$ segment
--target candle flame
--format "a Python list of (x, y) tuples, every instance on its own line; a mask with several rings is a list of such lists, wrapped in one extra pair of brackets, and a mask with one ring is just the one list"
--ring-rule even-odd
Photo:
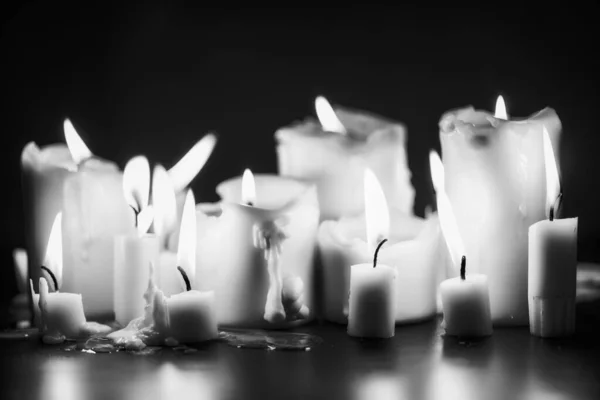
[(499, 95), (496, 102), (495, 111), (495, 118), (506, 120), (508, 120), (508, 116), (505, 103), (503, 96)]
[(73, 125), (69, 119), (65, 119), (63, 127), (64, 131), (65, 138), (67, 146), (76, 165), (78, 165), (83, 161), (93, 156), (92, 152), (88, 148), (76, 131)]
[(461, 259), (465, 254), (464, 246), (459, 231), (455, 216), (449, 199), (445, 191), (444, 180), (444, 176), (445, 172), (443, 164), (437, 152), (432, 150), (430, 153), (430, 167), (433, 181), (436, 191), (436, 195), (438, 214), (441, 229), (454, 265), (459, 268)]
[(63, 255), (62, 244), (62, 212), (59, 212), (56, 216), (53, 223), (50, 234), (47, 246), (46, 253), (43, 265), (52, 271), (55, 276), (60, 288), (62, 281)]
[(339, 133), (345, 135), (347, 134), (347, 130), (338, 118), (334, 110), (326, 98), (322, 96), (318, 96), (315, 100), (315, 107), (317, 116), (322, 126), (323, 130), (333, 132)]
[(168, 171), (174, 190), (178, 193), (184, 191), (195, 177), (202, 169), (211, 155), (216, 144), (217, 140), (216, 135), (211, 133), (206, 135), (201, 139)]
[(377, 178), (371, 169), (367, 168), (364, 174), (365, 215), (366, 225), (367, 242), (370, 253), (374, 252), (379, 242), (384, 239), (388, 238), (390, 228), (389, 211), (385, 195)]
[(139, 213), (137, 217), (137, 230), (139, 235), (141, 236), (147, 233), (151, 226), (153, 222), (155, 214), (153, 207), (149, 205), (144, 208)]
[[(184, 205), (180, 230), (179, 242), (177, 254), (177, 265), (184, 269), (188, 276), (192, 284), (194, 283), (196, 266), (196, 246), (197, 228), (196, 223), (195, 200), (192, 190), (191, 189), (187, 192)], [(180, 273), (175, 271), (172, 273)]]
[(256, 190), (254, 177), (250, 169), (245, 169), (242, 180), (242, 203), (248, 205), (254, 205), (256, 202)]
[(177, 208), (175, 192), (172, 185), (172, 181), (169, 177), (168, 173), (162, 165), (156, 165), (153, 172), (152, 185), (152, 200), (154, 208), (154, 229), (157, 235), (164, 237), (171, 233), (175, 230), (177, 223)]
[(150, 185), (150, 167), (147, 158), (143, 156), (135, 156), (125, 166), (123, 174), (123, 192), (128, 205), (139, 213), (143, 209), (148, 206)]
[(550, 210), (554, 205), (560, 193), (560, 184), (557, 164), (549, 134), (545, 126), (543, 128), (543, 142), (546, 178), (546, 215), (549, 216)]

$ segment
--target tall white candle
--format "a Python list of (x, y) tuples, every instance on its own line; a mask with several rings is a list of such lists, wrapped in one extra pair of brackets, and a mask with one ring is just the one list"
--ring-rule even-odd
[(113, 315), (113, 290), (114, 236), (133, 231), (133, 216), (122, 194), (122, 174), (115, 164), (93, 157), (69, 121), (65, 122), (65, 137), (73, 158), (77, 166), (77, 171), (69, 175), (64, 182), (63, 205), (63, 221), (64, 287), (65, 291), (82, 293), (86, 315), (91, 318), (109, 317)]
[[(223, 200), (217, 204), (197, 206), (198, 235), (197, 242), (197, 285), (201, 290), (215, 290), (218, 320), (220, 325), (239, 327), (280, 328), (293, 326), (311, 319), (314, 302), (313, 282), (314, 276), (313, 261), (319, 214), (316, 191), (313, 185), (275, 175), (259, 175), (255, 177), (256, 197), (250, 206), (242, 194), (242, 179), (236, 178), (221, 183), (216, 189)], [(304, 316), (298, 321), (291, 321), (286, 310), (286, 320), (276, 323), (265, 320), (265, 308), (271, 283), (271, 268), (281, 268), (284, 309), (286, 305), (286, 282), (295, 282), (297, 277), (303, 282), (304, 292), (303, 296), (304, 312), (311, 309), (311, 314)], [(279, 246), (267, 246), (267, 240), (278, 239), (283, 230), (287, 237)], [(271, 252), (280, 250), (277, 264), (271, 264), (269, 260)]]
[(535, 223), (529, 229), (529, 260), (528, 293), (530, 331), (532, 335), (544, 337), (559, 337), (571, 335), (575, 332), (575, 310), (578, 218), (556, 219), (561, 198), (558, 172), (551, 143), (547, 133), (544, 128), (544, 146), (547, 186), (547, 214), (549, 219)]
[(433, 185), (435, 189), (437, 205), (442, 232), (452, 260), (453, 266), (457, 268), (460, 262), (460, 277), (448, 279), (440, 283), (440, 294), (444, 318), (443, 325), (447, 335), (470, 337), (488, 336), (492, 334), (492, 326), (489, 291), (486, 276), (481, 274), (472, 274), (466, 275), (466, 260), (464, 247), (457, 225), (452, 206), (445, 192), (444, 167), (437, 153), (433, 151), (430, 154), (430, 167)]
[(318, 97), (315, 104), (319, 122), (311, 118), (299, 123), (279, 129), (276, 133), (278, 163), (280, 175), (312, 181), (317, 187), (322, 220), (333, 219), (358, 214), (364, 210), (363, 193), (363, 174), (366, 167), (370, 168), (380, 181), (389, 203), (403, 212), (410, 214), (413, 212), (414, 190), (410, 182), (411, 176), (408, 166), (405, 146), (406, 140), (406, 131), (404, 125), (364, 112), (338, 107), (334, 110), (323, 97)]
[(150, 177), (148, 160), (142, 156), (138, 156), (131, 159), (125, 167), (123, 183), (123, 193), (126, 200), (135, 216), (135, 223), (136, 233), (116, 236), (114, 240), (114, 309), (116, 321), (125, 327), (131, 320), (143, 314), (145, 304), (144, 295), (146, 287), (148, 267), (151, 263), (155, 266), (158, 261), (159, 244), (156, 235), (146, 234), (153, 220), (153, 209), (148, 204)]
[(464, 244), (471, 271), (483, 273), (489, 277), (492, 317), (495, 325), (524, 325), (528, 323), (527, 291), (527, 269), (528, 229), (530, 225), (544, 218), (545, 190), (544, 167), (542, 145), (542, 126), (547, 126), (553, 143), (558, 144), (560, 135), (561, 123), (554, 110), (547, 108), (525, 120), (506, 120), (472, 108), (465, 108), (445, 113), (440, 120), (440, 137), (445, 168), (446, 191), (452, 205)]

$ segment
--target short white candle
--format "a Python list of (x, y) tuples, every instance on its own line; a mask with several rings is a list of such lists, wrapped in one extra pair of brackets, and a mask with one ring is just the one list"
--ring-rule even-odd
[(169, 318), (168, 336), (172, 337), (182, 343), (189, 343), (205, 341), (218, 337), (216, 309), (214, 292), (202, 292), (195, 290), (189, 290), (182, 293), (175, 294), (165, 299)]
[(466, 261), (465, 252), (451, 204), (445, 192), (444, 179), (445, 172), (444, 167), (437, 153), (433, 151), (430, 154), (430, 167), (433, 185), (436, 191), (436, 198), (441, 227), (454, 267), (458, 267), (458, 262), (460, 258), (460, 277), (448, 279), (440, 283), (440, 294), (444, 319), (443, 325), (447, 334), (452, 336), (475, 337), (488, 336), (492, 334), (492, 325), (489, 292), (486, 275), (472, 274), (466, 275)]
[[(377, 263), (377, 254), (378, 248), (375, 253), (374, 263), (351, 265), (348, 324), (347, 331), (350, 336), (369, 338), (389, 338), (394, 336), (395, 332), (396, 310), (396, 269), (389, 266)], [(386, 241), (380, 242), (380, 246)]]
[(547, 108), (526, 119), (507, 119), (504, 107), (499, 107), (497, 116), (470, 107), (444, 113), (440, 121), (440, 139), (444, 163), (446, 168), (445, 189), (453, 207), (470, 266), (469, 271), (486, 274), (489, 279), (491, 308), (494, 325), (515, 326), (528, 325), (527, 288), (528, 229), (531, 224), (544, 219), (544, 164), (542, 146), (542, 127), (547, 126), (554, 144), (560, 141), (561, 123), (554, 110)]
[(561, 199), (558, 171), (554, 157), (554, 153), (547, 132), (544, 132), (544, 147), (546, 166), (548, 219), (533, 224), (529, 229), (529, 260), (528, 293), (530, 331), (532, 335), (543, 337), (560, 337), (572, 335), (575, 330), (575, 307), (577, 252), (577, 236), (578, 218), (555, 219)]
[(381, 184), (390, 204), (407, 214), (413, 214), (414, 194), (405, 146), (406, 140), (406, 131), (404, 125), (364, 112), (351, 110), (340, 107), (332, 108), (324, 97), (317, 97), (315, 105), (319, 121), (310, 118), (305, 121), (279, 129), (275, 136), (277, 143), (278, 169), (281, 175), (310, 181), (316, 183), (322, 220), (333, 219), (361, 213), (364, 209), (363, 196), (363, 175), (365, 168), (369, 168), (375, 173)]

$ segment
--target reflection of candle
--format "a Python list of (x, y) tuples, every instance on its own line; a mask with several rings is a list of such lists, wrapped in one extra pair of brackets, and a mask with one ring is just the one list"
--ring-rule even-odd
[[(379, 258), (383, 263), (393, 266), (397, 269), (396, 290), (396, 322), (408, 322), (432, 317), (436, 311), (436, 300), (437, 272), (440, 262), (439, 240), (440, 236), (437, 217), (431, 216), (426, 220), (401, 213), (394, 209), (388, 210), (384, 200), (377, 211), (389, 216), (385, 237), (389, 237), (389, 242), (380, 252)], [(318, 244), (323, 264), (322, 276), (323, 285), (324, 319), (343, 324), (347, 323), (348, 301), (348, 292), (350, 288), (350, 265), (369, 263), (373, 257), (372, 239), (365, 230), (365, 225), (369, 217), (365, 215), (359, 217), (343, 218), (339, 221), (324, 221), (319, 228)], [(369, 170), (370, 181), (377, 185), (377, 178)], [(372, 191), (365, 191), (363, 196), (372, 195)], [(381, 188), (374, 191), (381, 192)], [(366, 213), (372, 212), (366, 209)]]
[(377, 258), (380, 247), (386, 242), (389, 234), (389, 220), (388, 209), (384, 194), (373, 173), (368, 169), (364, 173), (366, 228), (368, 249), (374, 254), (373, 264), (351, 265), (349, 298), (348, 335), (362, 337), (375, 337), (388, 338), (394, 336), (395, 330), (396, 286), (396, 269), (382, 264), (377, 265)]
[(446, 174), (445, 179), (446, 192), (452, 204), (459, 230), (464, 243), (471, 271), (483, 273), (489, 277), (491, 307), (494, 324), (503, 325), (523, 325), (528, 323), (527, 292), (527, 269), (528, 229), (530, 225), (544, 218), (545, 188), (542, 136), (542, 125), (548, 127), (553, 144), (558, 144), (561, 127), (560, 121), (553, 109), (546, 109), (524, 120), (506, 120), (472, 108), (466, 108), (445, 113), (440, 122), (440, 137)]
[(82, 293), (86, 315), (90, 318), (111, 316), (113, 312), (113, 288), (114, 236), (132, 231), (132, 214), (124, 199), (122, 189), (122, 174), (116, 165), (93, 157), (69, 121), (67, 120), (64, 127), (66, 140), (78, 170), (69, 175), (64, 182), (63, 219), (64, 290)]
[(242, 179), (236, 178), (221, 183), (216, 189), (223, 201), (218, 204), (198, 205), (196, 214), (198, 223), (197, 273), (196, 280), (198, 288), (215, 290), (218, 320), (220, 325), (243, 327), (261, 327), (274, 328), (290, 326), (294, 323), (289, 320), (273, 323), (266, 320), (267, 295), (273, 282), (270, 267), (275, 267), (269, 260), (271, 252), (277, 250), (277, 246), (267, 246), (283, 229), (287, 237), (281, 246), (278, 259), (281, 270), (283, 297), (286, 293), (285, 282), (298, 282), (299, 278), (304, 285), (304, 309), (313, 309), (313, 260), (315, 245), (315, 238), (319, 215), (316, 193), (314, 186), (290, 179), (271, 175), (256, 175), (254, 180), (256, 185), (253, 206), (246, 205), (250, 199), (242, 191)]
[(323, 97), (318, 97), (315, 104), (320, 123), (310, 119), (292, 126), (279, 129), (276, 134), (279, 171), (281, 175), (308, 180), (316, 183), (318, 193), (322, 220), (337, 218), (361, 213), (364, 209), (363, 194), (363, 176), (365, 168), (370, 168), (378, 178), (389, 202), (405, 213), (412, 214), (414, 195), (414, 190), (411, 184), (405, 147), (406, 133), (403, 125), (363, 112), (353, 111), (338, 107), (334, 110)]
[(488, 336), (492, 334), (492, 328), (489, 293), (486, 275), (476, 274), (466, 275), (466, 261), (465, 252), (450, 202), (445, 192), (444, 175), (444, 168), (438, 155), (433, 150), (430, 154), (430, 161), (433, 185), (436, 191), (437, 206), (441, 228), (452, 260), (455, 267), (460, 263), (460, 277), (445, 280), (440, 285), (440, 289), (444, 320), (443, 325), (448, 335), (469, 337)]
[(560, 204), (561, 198), (558, 170), (548, 134), (544, 127), (544, 150), (546, 167), (547, 191), (547, 207), (549, 219), (535, 223), (529, 229), (529, 261), (528, 292), (530, 331), (534, 336), (549, 337), (558, 337), (572, 335), (575, 330), (575, 308), (578, 218), (556, 219), (556, 215)]
[(146, 288), (148, 265), (157, 263), (158, 257), (158, 238), (154, 235), (148, 235), (147, 231), (153, 220), (153, 209), (148, 206), (150, 175), (148, 162), (145, 157), (139, 156), (131, 159), (125, 167), (123, 181), (123, 193), (135, 216), (135, 222), (136, 232), (126, 235), (119, 235), (114, 238), (114, 309), (116, 321), (125, 326), (130, 321), (143, 313), (145, 304), (143, 296)]

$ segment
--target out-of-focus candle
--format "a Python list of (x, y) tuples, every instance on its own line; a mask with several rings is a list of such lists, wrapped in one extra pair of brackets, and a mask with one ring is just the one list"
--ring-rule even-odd
[(317, 97), (315, 104), (319, 121), (310, 118), (303, 122), (279, 129), (276, 134), (279, 171), (281, 175), (314, 182), (317, 187), (322, 220), (332, 219), (359, 214), (364, 211), (363, 192), (363, 176), (365, 168), (370, 168), (380, 181), (388, 202), (409, 215), (413, 213), (414, 191), (410, 181), (411, 175), (408, 166), (405, 146), (406, 140), (406, 131), (404, 125), (364, 112), (351, 110), (339, 107), (333, 109), (324, 97)]
[(489, 292), (486, 275), (477, 274), (466, 275), (466, 261), (465, 252), (451, 204), (445, 192), (444, 173), (444, 167), (437, 153), (433, 151), (430, 154), (430, 162), (433, 185), (436, 191), (436, 197), (440, 223), (441, 227), (454, 267), (460, 263), (460, 277), (448, 279), (440, 283), (440, 290), (444, 320), (443, 325), (447, 334), (452, 336), (473, 337), (488, 336), (492, 334), (492, 325)]
[(529, 260), (528, 293), (530, 331), (532, 335), (543, 337), (560, 337), (572, 335), (575, 330), (575, 309), (577, 252), (577, 236), (578, 218), (557, 219), (558, 209), (562, 198), (557, 167), (551, 142), (544, 127), (544, 146), (547, 186), (547, 214), (549, 219), (537, 222), (529, 228)]
[[(222, 199), (221, 203), (198, 205), (196, 211), (198, 224), (196, 282), (201, 290), (215, 290), (218, 321), (220, 325), (236, 327), (281, 328), (297, 325), (314, 317), (307, 312), (313, 309), (313, 283), (314, 275), (313, 262), (319, 213), (315, 186), (298, 181), (274, 175), (258, 175), (254, 177), (256, 199), (248, 199), (248, 193), (242, 193), (242, 178), (236, 178), (221, 183), (216, 189)], [(276, 322), (277, 307), (269, 299), (277, 300), (275, 285), (279, 287), (279, 275), (281, 279), (281, 298), (287, 317), (284, 321)], [(298, 294), (296, 290), (286, 286), (286, 282), (303, 289), (303, 306), (296, 310), (297, 302), (288, 300), (286, 296), (290, 293)]]
[[(399, 212), (395, 209), (389, 209), (383, 196), (383, 201), (377, 211), (389, 216), (385, 236), (389, 238), (389, 244), (382, 248), (379, 257), (380, 261), (397, 269), (397, 278), (393, 281), (396, 286), (395, 319), (397, 323), (412, 322), (432, 317), (436, 312), (436, 294), (438, 270), (441, 261), (439, 224), (436, 216), (431, 215), (425, 220)], [(346, 324), (348, 315), (348, 292), (350, 288), (351, 265), (369, 263), (372, 258), (374, 249), (369, 247), (373, 241), (365, 230), (365, 225), (369, 219), (368, 214), (357, 217), (343, 218), (339, 221), (325, 221), (320, 225), (318, 237), (319, 249), (322, 261), (323, 296), (324, 318), (329, 321)], [(374, 185), (378, 185), (377, 179), (371, 171), (364, 176), (370, 176)], [(382, 192), (378, 190), (365, 191), (364, 195)], [(365, 209), (365, 214), (374, 211)]]
[(546, 126), (555, 145), (559, 142), (561, 127), (560, 121), (554, 110), (547, 108), (524, 120), (505, 119), (506, 114), (504, 109), (496, 116), (470, 107), (448, 112), (442, 116), (440, 123), (440, 137), (445, 168), (445, 189), (452, 205), (471, 271), (480, 272), (488, 276), (492, 316), (495, 325), (526, 325), (528, 321), (527, 286), (528, 230), (530, 225), (544, 218), (545, 200), (545, 187), (542, 136), (542, 127)]
[(91, 318), (113, 317), (113, 290), (114, 236), (133, 231), (133, 216), (124, 198), (122, 190), (122, 174), (115, 164), (94, 157), (78, 135), (70, 121), (66, 120), (64, 125), (66, 141), (78, 170), (68, 175), (64, 182), (63, 205), (63, 228), (64, 282), (63, 286), (65, 291), (82, 293), (86, 315)]
[(145, 304), (143, 296), (146, 288), (148, 266), (151, 262), (154, 266), (158, 261), (159, 244), (156, 235), (146, 234), (153, 220), (153, 208), (148, 205), (149, 197), (150, 171), (148, 161), (144, 156), (138, 156), (131, 159), (125, 167), (123, 182), (123, 194), (135, 217), (135, 225), (136, 231), (130, 234), (115, 236), (114, 241), (114, 309), (116, 322), (125, 325), (143, 313)]

